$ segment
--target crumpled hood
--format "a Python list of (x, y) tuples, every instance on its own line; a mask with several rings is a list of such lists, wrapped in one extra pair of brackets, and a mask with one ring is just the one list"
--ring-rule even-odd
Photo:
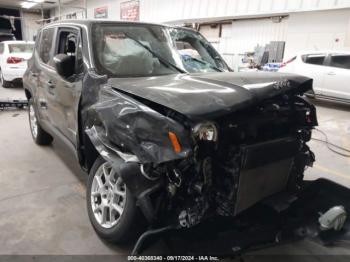
[(283, 93), (292, 93), (301, 94), (308, 90), (312, 89), (312, 79), (297, 75), (277, 73), (257, 72), (221, 73), (209, 73), (178, 75), (171, 75), (154, 77), (126, 78), (110, 79), (107, 84), (115, 89), (146, 99), (174, 110), (184, 115), (193, 120), (200, 119), (210, 119), (254, 105), (261, 101)]

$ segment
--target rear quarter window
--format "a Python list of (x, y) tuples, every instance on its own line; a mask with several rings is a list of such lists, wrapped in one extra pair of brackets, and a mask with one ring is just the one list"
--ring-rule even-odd
[(49, 60), (50, 62), (52, 51), (52, 46), (54, 35), (55, 29), (53, 28), (47, 28), (49, 29), (44, 29), (41, 34), (39, 50), (39, 56), (43, 63), (48, 64)]
[(324, 63), (326, 56), (325, 54), (311, 54), (307, 55), (303, 55), (302, 57), (302, 61), (307, 64), (320, 65), (324, 65)]
[(330, 62), (330, 66), (333, 67), (341, 68), (346, 69), (350, 69), (350, 55), (333, 54), (331, 57)]

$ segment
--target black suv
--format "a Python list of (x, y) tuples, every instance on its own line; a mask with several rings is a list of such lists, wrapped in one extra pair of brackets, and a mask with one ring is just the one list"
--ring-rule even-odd
[(148, 225), (159, 227), (187, 228), (195, 226), (205, 219), (216, 217), (236, 217), (264, 199), (282, 192), (285, 197), (293, 196), (300, 190), (305, 167), (313, 163), (314, 157), (306, 143), (310, 140), (312, 128), (317, 124), (315, 108), (301, 96), (312, 88), (312, 80), (301, 76), (273, 73), (234, 73), (206, 39), (197, 32), (190, 29), (153, 24), (85, 20), (81, 21), (65, 21), (47, 25), (39, 32), (34, 53), (28, 64), (24, 79), (25, 92), (29, 102), (29, 123), (34, 141), (40, 145), (51, 144), (53, 137), (62, 139), (74, 153), (82, 168), (89, 174), (87, 189), (87, 204), (89, 217), (96, 232), (105, 239), (120, 243), (136, 236)]

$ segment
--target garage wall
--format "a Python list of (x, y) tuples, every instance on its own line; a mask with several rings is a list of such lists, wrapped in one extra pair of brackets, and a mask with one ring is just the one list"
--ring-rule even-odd
[[(92, 19), (94, 18), (94, 9), (96, 8), (103, 7), (107, 7), (108, 9), (108, 19), (120, 20), (120, 3), (128, 0), (87, 0), (87, 18)], [(79, 19), (84, 17), (84, 13), (81, 9), (66, 7), (68, 6), (63, 6), (61, 9), (61, 13), (64, 19), (67, 14), (77, 13), (77, 18)], [(59, 12), (58, 13), (58, 8), (54, 8), (51, 12), (51, 16), (58, 16)], [(76, 5), (83, 7), (83, 3), (79, 3)], [(74, 1), (69, 4), (74, 5)]]
[(227, 24), (222, 26), (222, 36), (219, 40), (218, 49), (230, 66), (237, 68), (240, 59), (245, 52), (253, 52), (257, 45), (263, 46), (267, 44), (271, 41), (286, 41), (285, 54), (285, 59), (290, 57), (301, 51), (318, 50), (350, 49), (350, 10), (330, 10), (328, 11), (305, 12), (299, 13), (292, 13), (279, 23), (275, 23), (269, 18), (241, 20), (233, 21), (232, 24)]
[(35, 35), (36, 37), (37, 32), (41, 25), (35, 22), (42, 19), (41, 14), (38, 13), (24, 12), (25, 11), (21, 12), (22, 20), (22, 30), (23, 40), (29, 41), (33, 41), (34, 37)]
[[(78, 8), (73, 8), (64, 6), (62, 7), (61, 8), (61, 15), (62, 19), (66, 19), (70, 17), (67, 16), (75, 14), (76, 17), (74, 18), (79, 19), (83, 19), (85, 15), (83, 10)], [(59, 16), (59, 12), (58, 8), (55, 8), (50, 10), (50, 17), (57, 17)]]
[(287, 33), (289, 21), (289, 17), (286, 17), (278, 23), (273, 22), (270, 18), (264, 18), (232, 21), (232, 24), (224, 24), (222, 27), (222, 33), (219, 44), (217, 49), (229, 65), (235, 70), (237, 70), (241, 59), (246, 52), (253, 52), (257, 46), (264, 46), (272, 41), (285, 41)]
[(298, 13), (290, 15), (288, 30), (286, 40), (286, 46), (285, 57), (289, 57), (302, 50), (322, 50), (326, 49), (330, 50), (341, 49), (346, 49), (350, 48), (349, 40), (350, 36), (349, 24), (350, 22), (350, 10), (339, 10), (335, 11), (330, 11), (306, 13)]
[(160, 22), (170, 22), (174, 23), (179, 22), (188, 22), (196, 20), (196, 21), (221, 18), (224, 19), (230, 17), (248, 17), (259, 16), (267, 14), (279, 14), (310, 11), (343, 8), (350, 8), (350, 0), (214, 0), (140, 0), (141, 20), (145, 21)]
[(88, 0), (87, 4), (88, 10), (88, 18), (94, 18), (94, 9), (97, 8), (107, 6), (108, 10), (108, 19), (120, 20), (120, 3), (124, 1), (118, 0), (109, 0), (105, 1), (97, 0)]
[[(232, 21), (232, 24), (222, 24), (221, 37), (218, 37), (218, 28), (213, 28), (209, 25), (201, 27), (201, 31), (219, 51), (231, 67), (236, 68), (243, 54), (247, 52), (253, 52), (256, 46), (264, 46), (271, 41), (286, 41), (285, 59), (303, 50), (338, 49), (350, 48), (350, 0), (214, 0), (140, 0), (140, 21), (167, 22), (171, 24), (182, 24), (186, 22), (206, 22), (224, 20)], [(94, 18), (94, 9), (98, 7), (108, 7), (108, 19), (120, 20), (120, 4), (129, 0), (87, 0), (87, 18)], [(270, 17), (278, 14), (285, 17), (279, 22), (273, 22)], [(68, 13), (78, 10), (63, 8), (61, 13)], [(58, 13), (56, 8), (55, 13)]]
[(258, 43), (260, 45), (265, 45), (272, 41), (285, 41), (288, 28), (289, 21), (288, 16), (279, 23), (275, 23), (269, 18), (246, 20), (235, 21), (230, 25), (224, 25), (222, 32), (222, 43), (219, 48), (224, 52), (230, 52), (230, 50), (235, 50), (235, 52), (240, 53), (246, 52), (248, 50), (253, 52)]

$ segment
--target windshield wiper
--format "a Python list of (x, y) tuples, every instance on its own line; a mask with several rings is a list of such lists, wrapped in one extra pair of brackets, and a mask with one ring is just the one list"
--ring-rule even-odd
[(172, 63), (163, 58), (158, 54), (151, 49), (151, 48), (144, 44), (140, 41), (135, 38), (134, 38), (128, 34), (124, 32), (124, 35), (128, 38), (132, 40), (142, 47), (148, 51), (155, 57), (164, 65), (169, 68), (171, 67), (177, 70), (178, 72), (183, 73), (187, 73), (187, 72), (178, 67)]

